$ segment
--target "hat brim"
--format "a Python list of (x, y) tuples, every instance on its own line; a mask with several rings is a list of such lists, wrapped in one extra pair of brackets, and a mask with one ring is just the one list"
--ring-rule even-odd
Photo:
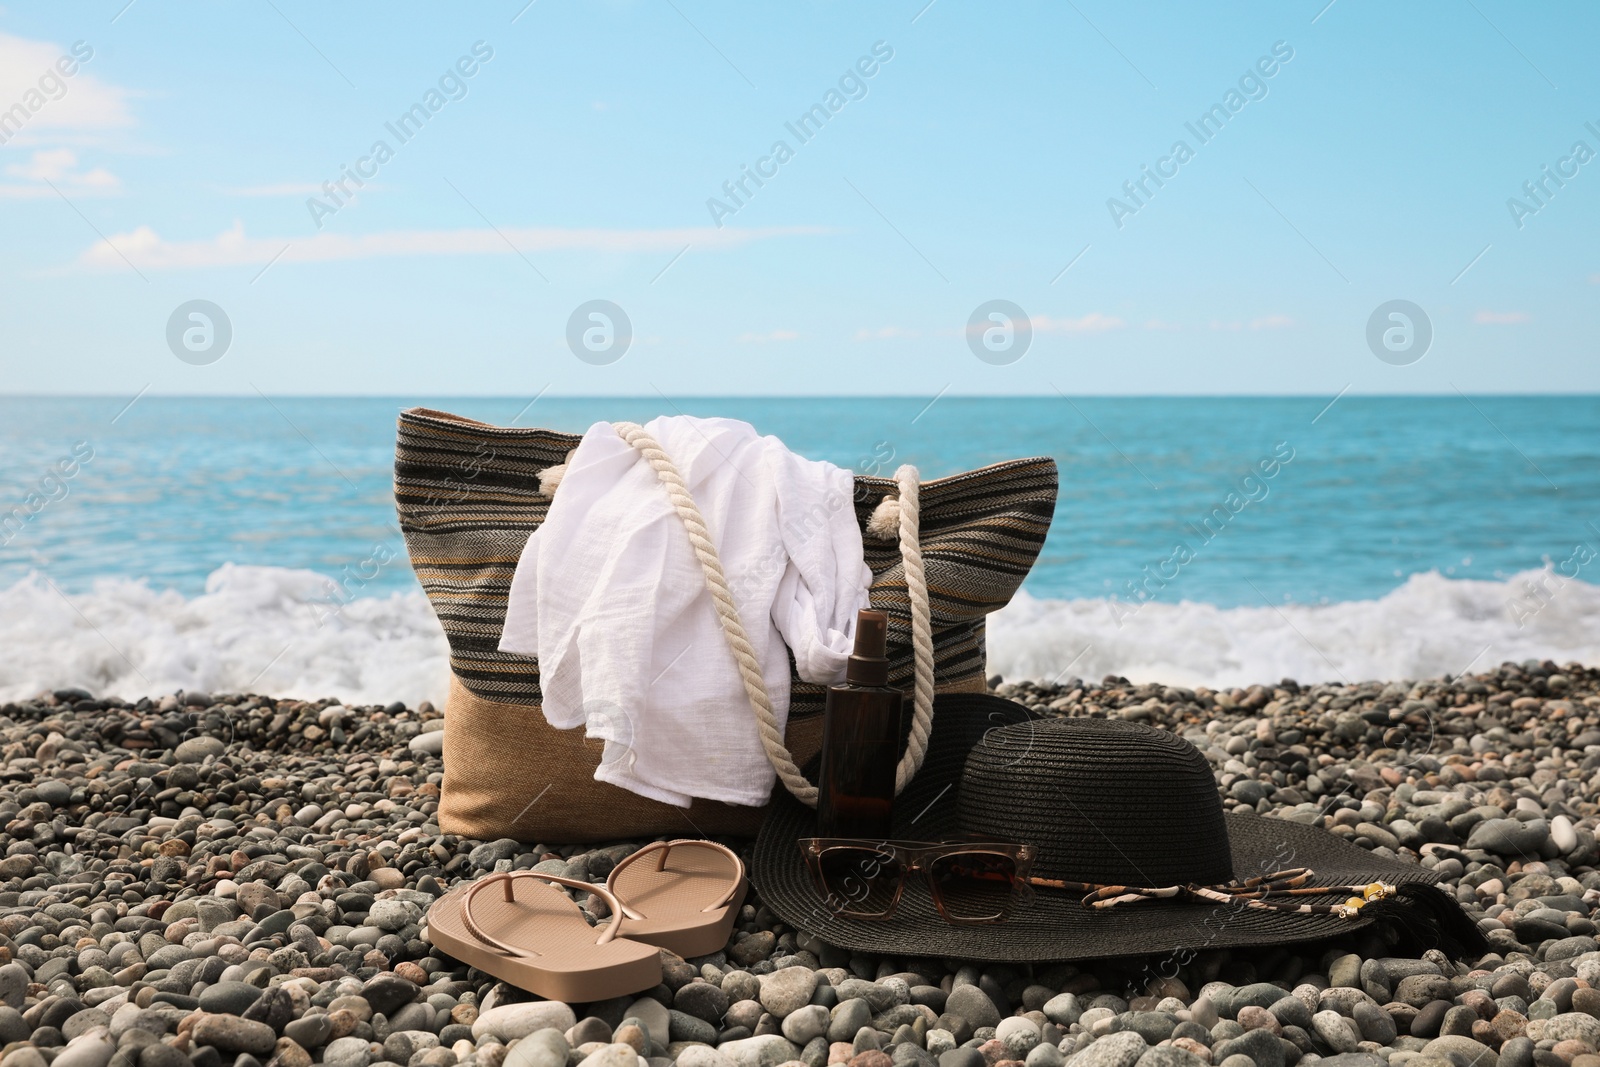
[[(779, 788), (751, 854), (749, 872), (763, 902), (789, 924), (849, 950), (894, 955), (952, 957), (989, 962), (1055, 962), (1321, 940), (1363, 928), (1370, 919), (1289, 913), (1230, 905), (1161, 901), (1094, 910), (1081, 904), (1079, 893), (1039, 887), (1032, 902), (1018, 905), (1005, 922), (972, 926), (949, 925), (937, 914), (924, 878), (910, 877), (894, 916), (881, 922), (852, 919), (835, 914), (816, 891), (796, 841), (816, 835), (815, 813)], [(966, 755), (988, 730), (1035, 717), (1019, 703), (984, 694), (949, 694), (936, 699), (933, 731), (922, 770), (895, 802), (895, 837), (939, 841), (959, 836), (956, 795)], [(1317, 885), (1356, 885), (1376, 881), (1433, 883), (1437, 878), (1424, 868), (1380, 857), (1319, 828), (1260, 815), (1234, 813), (1226, 817), (1235, 878), (1247, 878), (1291, 867), (1312, 867)]]

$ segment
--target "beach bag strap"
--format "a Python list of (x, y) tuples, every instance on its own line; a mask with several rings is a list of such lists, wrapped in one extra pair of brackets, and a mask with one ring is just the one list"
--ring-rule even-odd
[[(721, 628), (728, 641), (757, 721), (761, 743), (780, 780), (793, 796), (808, 807), (817, 806), (818, 790), (802, 774), (785, 745), (758, 662), (734, 602), (715, 547), (703, 517), (670, 457), (640, 425), (629, 422), (613, 423), (618, 434), (651, 464), (684, 524), (692, 546), (701, 565)], [(919, 536), (919, 484), (917, 468), (904, 464), (894, 474), (898, 484), (897, 525), (911, 611), (914, 675), (914, 716), (907, 748), (897, 767), (895, 793), (900, 793), (922, 766), (932, 725), (934, 678), (931, 612)]]

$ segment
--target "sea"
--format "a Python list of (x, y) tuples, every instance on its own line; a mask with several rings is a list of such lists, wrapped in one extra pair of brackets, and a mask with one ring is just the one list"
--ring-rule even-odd
[(0, 397), (0, 700), (71, 686), (127, 698), (196, 689), (372, 703), (442, 701), (448, 676), (447, 644), (407, 560), (392, 501), (395, 416), (419, 404), (498, 424), (581, 431), (596, 422), (680, 414), (741, 418), (807, 456), (875, 475), (912, 463), (925, 480), (1015, 457), (1050, 455), (1060, 466), (1060, 495), (1048, 540), (1023, 588), (988, 626), (990, 674), (1055, 681), (1111, 675), (1184, 686), (1431, 678), (1532, 659), (1600, 663), (1600, 396), (1518, 396), (1211, 398), (959, 398), (149, 397)]

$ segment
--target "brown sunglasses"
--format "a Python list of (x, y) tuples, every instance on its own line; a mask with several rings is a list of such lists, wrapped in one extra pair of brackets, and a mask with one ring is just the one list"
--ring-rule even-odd
[(936, 910), (945, 921), (954, 925), (973, 925), (1005, 921), (1015, 901), (1030, 894), (1029, 873), (1035, 854), (1032, 845), (984, 841), (942, 843), (830, 838), (803, 838), (797, 841), (824, 905), (835, 916), (866, 920), (886, 920), (895, 913), (909, 875), (918, 871), (926, 878)]

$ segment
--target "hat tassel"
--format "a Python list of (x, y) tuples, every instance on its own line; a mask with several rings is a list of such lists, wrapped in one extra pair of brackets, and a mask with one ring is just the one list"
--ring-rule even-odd
[(1430, 949), (1437, 949), (1453, 960), (1476, 959), (1489, 952), (1491, 947), (1480, 929), (1449, 894), (1435, 886), (1421, 882), (1405, 882), (1398, 885), (1394, 895), (1370, 901), (1360, 910), (1361, 917), (1371, 919), (1398, 952), (1415, 957)]

